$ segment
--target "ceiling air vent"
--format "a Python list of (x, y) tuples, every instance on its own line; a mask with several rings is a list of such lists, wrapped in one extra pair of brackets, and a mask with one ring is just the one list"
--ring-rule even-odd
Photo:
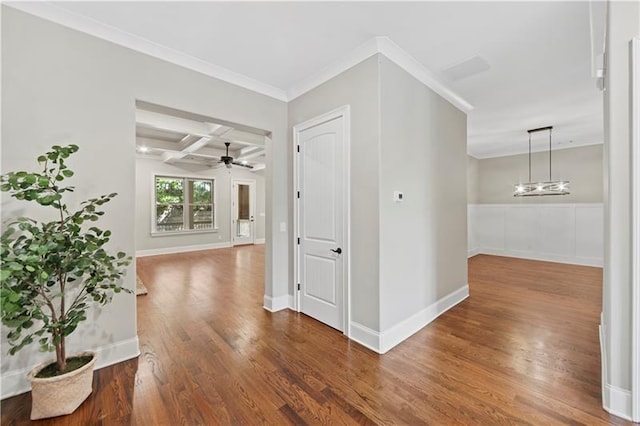
[(485, 59), (477, 55), (443, 70), (444, 74), (453, 81), (460, 80), (480, 73), (490, 69), (490, 65)]

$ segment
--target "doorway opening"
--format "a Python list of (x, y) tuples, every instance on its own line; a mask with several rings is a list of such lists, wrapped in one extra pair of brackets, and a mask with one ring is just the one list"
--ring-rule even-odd
[(231, 201), (231, 207), (232, 211), (231, 216), (232, 221), (231, 225), (232, 245), (236, 245), (255, 244), (256, 237), (255, 220), (255, 212), (256, 184), (255, 180), (239, 179), (233, 179), (231, 192), (232, 196)]

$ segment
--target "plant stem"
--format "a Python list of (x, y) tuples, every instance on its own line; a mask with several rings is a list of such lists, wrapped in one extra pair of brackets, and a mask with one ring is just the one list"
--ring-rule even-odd
[[(59, 323), (64, 324), (66, 315), (65, 308), (65, 287), (67, 274), (62, 271), (62, 265), (60, 265), (57, 276), (60, 289), (60, 314)], [(58, 369), (62, 372), (66, 371), (66, 353), (64, 332), (58, 329), (58, 335), (60, 339), (58, 343), (56, 343), (56, 354)], [(65, 218), (63, 206), (61, 199), (58, 199), (58, 208), (60, 215), (60, 232), (64, 231)], [(53, 181), (53, 190), (58, 194), (59, 194), (58, 188)], [(60, 175), (60, 165), (58, 165), (57, 175)]]

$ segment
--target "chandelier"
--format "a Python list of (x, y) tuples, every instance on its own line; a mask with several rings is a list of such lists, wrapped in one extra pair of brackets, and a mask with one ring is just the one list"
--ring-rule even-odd
[[(529, 196), (565, 195), (570, 194), (569, 189), (570, 181), (552, 181), (552, 158), (551, 154), (552, 130), (553, 126), (548, 126), (540, 128), (528, 130), (529, 136), (529, 178), (527, 183), (523, 183), (515, 184), (514, 196), (518, 197)], [(549, 176), (548, 181), (532, 182), (531, 175), (531, 134), (533, 133), (547, 131), (549, 132)]]

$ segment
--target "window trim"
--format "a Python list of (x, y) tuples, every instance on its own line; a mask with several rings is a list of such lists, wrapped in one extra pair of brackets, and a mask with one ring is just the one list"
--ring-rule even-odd
[[(204, 176), (156, 172), (151, 174), (151, 203), (150, 207), (151, 221), (151, 226), (150, 235), (153, 237), (158, 237), (176, 235), (204, 234), (209, 233), (219, 233), (219, 228), (218, 224), (217, 185), (216, 178), (212, 176)], [(174, 231), (157, 231), (156, 202), (156, 179), (159, 177), (173, 178), (182, 179), (185, 183), (189, 180), (207, 180), (212, 182), (213, 228), (205, 229), (194, 229)], [(186, 197), (183, 200), (184, 212), (188, 211), (188, 205)]]

